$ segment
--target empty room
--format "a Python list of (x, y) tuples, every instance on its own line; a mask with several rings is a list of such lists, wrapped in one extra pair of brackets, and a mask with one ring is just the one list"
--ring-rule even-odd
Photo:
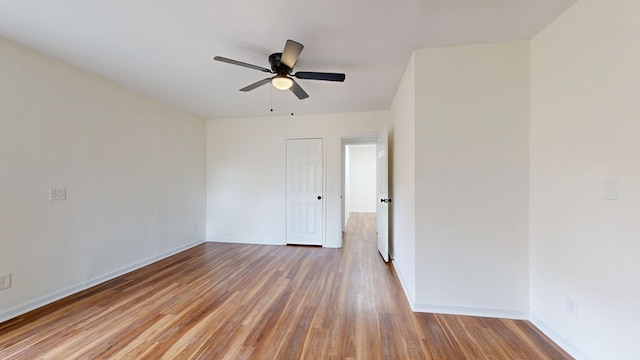
[(0, 359), (636, 359), (640, 353), (639, 221), (640, 207), (640, 69), (640, 2), (629, 0), (410, 0), (402, 2), (212, 1), (113, 2), (0, 0)]

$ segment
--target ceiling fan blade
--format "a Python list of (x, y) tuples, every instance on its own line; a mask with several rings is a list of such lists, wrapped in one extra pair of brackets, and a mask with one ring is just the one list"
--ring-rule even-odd
[(308, 72), (302, 71), (294, 74), (291, 76), (301, 79), (319, 80), (330, 81), (343, 82), (346, 78), (345, 74), (339, 73), (335, 73), (313, 72)]
[(293, 84), (291, 88), (291, 91), (301, 100), (309, 97), (309, 95), (296, 83), (298, 82), (293, 81)]
[(281, 63), (287, 66), (292, 70), (295, 65), (299, 56), (304, 47), (303, 45), (295, 41), (291, 40), (287, 40), (284, 50), (281, 57)]
[(265, 78), (265, 79), (258, 81), (245, 87), (240, 89), (240, 91), (247, 92), (252, 90), (256, 88), (266, 84), (270, 82), (271, 78)]
[(215, 56), (214, 59), (215, 60), (231, 64), (245, 67), (265, 72), (271, 73), (272, 71), (269, 69), (255, 65), (223, 57), (219, 56)]

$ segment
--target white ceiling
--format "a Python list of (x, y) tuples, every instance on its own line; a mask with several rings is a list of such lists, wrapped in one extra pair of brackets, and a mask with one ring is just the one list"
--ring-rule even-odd
[[(529, 39), (573, 4), (576, 0), (323, 0), (71, 0), (0, 0), (0, 36), (47, 54), (136, 90), (207, 118), (266, 116), (273, 103), (274, 114), (309, 114), (387, 110), (390, 105), (412, 50), (420, 48)], [(348, 74), (344, 83), (297, 80), (311, 97), (300, 101), (291, 92), (281, 92), (266, 85), (246, 94), (238, 89), (268, 76), (258, 71), (214, 61), (215, 54), (269, 68), (267, 57), (274, 52), (281, 52), (288, 38), (306, 45), (294, 70), (342, 72)]]

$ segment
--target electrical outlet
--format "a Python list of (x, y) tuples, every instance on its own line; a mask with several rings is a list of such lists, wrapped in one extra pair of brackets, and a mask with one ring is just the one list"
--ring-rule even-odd
[(49, 200), (51, 201), (55, 201), (66, 200), (66, 188), (50, 188)]
[(577, 306), (578, 308), (577, 300), (571, 297), (567, 297), (566, 300), (566, 311), (569, 315), (573, 317), (577, 317)]
[(11, 287), (11, 274), (7, 274), (5, 275), (0, 275), (0, 290), (2, 290), (7, 289)]

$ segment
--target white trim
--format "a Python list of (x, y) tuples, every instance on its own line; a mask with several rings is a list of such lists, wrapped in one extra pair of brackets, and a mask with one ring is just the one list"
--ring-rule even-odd
[(548, 325), (534, 314), (535, 313), (530, 313), (530, 322), (560, 347), (567, 352), (577, 360), (590, 360), (590, 358), (583, 352), (555, 331)]
[(424, 304), (416, 303), (412, 293), (410, 291), (403, 280), (398, 270), (394, 259), (390, 259), (396, 275), (400, 283), (406, 298), (413, 312), (443, 314), (460, 315), (482, 317), (500, 318), (520, 320), (529, 320), (529, 313), (528, 309), (521, 309), (517, 310), (511, 309), (496, 309), (473, 307), (452, 306), (448, 305)]
[(341, 248), (336, 244), (332, 244), (330, 245), (326, 245), (322, 246), (325, 248), (338, 249)]
[(222, 243), (241, 244), (258, 245), (279, 246), (286, 245), (286, 242), (273, 239), (240, 239), (218, 238), (209, 238), (206, 242), (217, 243)]
[(49, 294), (23, 304), (14, 307), (4, 312), (0, 313), (0, 323), (10, 320), (31, 311), (54, 302), (61, 299), (79, 292), (84, 289), (83, 284), (77, 284)]
[(414, 312), (443, 314), (458, 315), (480, 317), (498, 318), (520, 320), (528, 320), (528, 310), (526, 309), (519, 310), (505, 309), (496, 309), (475, 307), (455, 306), (431, 304), (414, 304)]
[(394, 259), (392, 257), (391, 262), (394, 268), (394, 271), (400, 283), (406, 298), (409, 304), (412, 311), (416, 312), (415, 306), (415, 302), (414, 297), (410, 290), (407, 287), (405, 282), (404, 282), (402, 277), (399, 272)]
[(577, 360), (591, 360), (589, 357), (559, 334), (533, 313), (526, 310), (508, 310), (462, 307), (421, 304), (415, 304), (413, 296), (406, 285), (397, 269), (395, 261), (391, 260), (396, 275), (401, 285), (406, 298), (413, 312), (430, 313), (434, 313), (482, 317), (501, 318), (520, 320), (528, 320), (537, 328), (548, 337), (556, 344), (572, 356)]
[(40, 297), (9, 309), (0, 313), (0, 323), (4, 322), (54, 302), (77, 293), (83, 290), (100, 284), (138, 269), (198, 245), (204, 243), (204, 239), (199, 240), (170, 250), (160, 254), (121, 268), (109, 273), (89, 279), (81, 283), (76, 284)]

